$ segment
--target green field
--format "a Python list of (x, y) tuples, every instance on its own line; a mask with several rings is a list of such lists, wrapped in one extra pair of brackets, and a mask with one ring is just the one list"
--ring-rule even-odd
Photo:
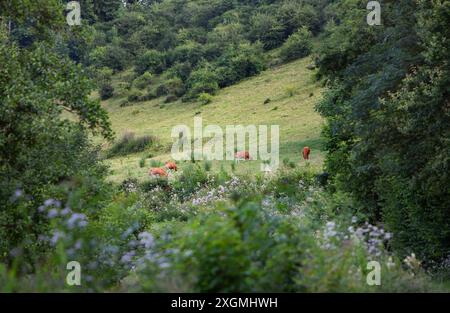
[[(202, 116), (204, 125), (213, 124), (221, 126), (232, 125), (280, 125), (280, 162), (287, 158), (291, 161), (302, 166), (306, 164), (301, 157), (301, 151), (304, 146), (309, 146), (312, 150), (310, 165), (319, 168), (323, 162), (322, 143), (320, 136), (323, 119), (314, 111), (314, 106), (321, 97), (321, 84), (314, 79), (314, 72), (306, 68), (311, 62), (310, 57), (277, 67), (269, 69), (257, 76), (243, 81), (236, 85), (220, 90), (209, 105), (202, 105), (198, 103), (183, 103), (179, 101), (165, 105), (162, 98), (146, 102), (142, 102), (126, 107), (120, 107), (121, 97), (116, 97), (103, 103), (104, 107), (108, 110), (113, 128), (118, 138), (125, 132), (134, 132), (137, 136), (144, 135), (152, 135), (157, 137), (164, 148), (154, 155), (154, 159), (164, 161), (171, 160), (170, 149), (172, 143), (171, 130), (176, 125), (183, 124), (193, 127), (194, 116)], [(139, 165), (139, 159), (148, 156), (148, 152), (109, 159), (106, 161), (111, 167), (110, 181), (120, 182), (127, 178), (132, 177), (140, 179), (147, 177), (147, 171), (150, 166), (150, 159), (146, 159), (146, 165), (143, 169)], [(241, 173), (252, 172), (260, 169), (260, 161), (249, 161), (236, 164), (236, 171)], [(229, 169), (231, 161), (213, 161), (213, 169), (218, 169), (222, 166)], [(269, 104), (264, 104), (266, 99), (270, 99)]]

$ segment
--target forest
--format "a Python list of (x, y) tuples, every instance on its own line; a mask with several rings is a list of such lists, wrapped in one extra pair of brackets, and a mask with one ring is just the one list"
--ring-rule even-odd
[[(450, 292), (450, 0), (381, 0), (381, 25), (368, 25), (368, 0), (79, 0), (81, 25), (69, 25), (67, 16), (73, 10), (62, 0), (6, 0), (0, 2), (0, 292)], [(170, 130), (181, 123), (191, 125), (195, 117), (202, 117), (206, 124), (229, 125), (280, 125), (280, 167), (272, 172), (260, 172), (260, 163), (245, 152), (234, 149), (243, 161), (173, 160)]]

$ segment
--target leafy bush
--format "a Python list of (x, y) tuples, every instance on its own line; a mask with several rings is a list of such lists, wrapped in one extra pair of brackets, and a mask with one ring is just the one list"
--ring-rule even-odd
[[(97, 187), (92, 183), (79, 192), (98, 196), (97, 191), (103, 188), (102, 179), (106, 173), (105, 168), (99, 163), (98, 148), (91, 145), (88, 129), (100, 134), (107, 138), (111, 138), (112, 134), (106, 112), (97, 100), (91, 99), (90, 95), (95, 87), (87, 77), (82, 67), (75, 64), (67, 58), (55, 54), (52, 48), (43, 43), (36, 43), (26, 49), (19, 48), (14, 41), (10, 40), (0, 30), (0, 62), (2, 66), (2, 73), (0, 77), (0, 124), (5, 125), (0, 133), (0, 237), (0, 262), (11, 265), (15, 257), (13, 251), (22, 251), (22, 260), (25, 264), (24, 273), (28, 273), (33, 270), (33, 260), (40, 258), (47, 247), (38, 240), (38, 236), (49, 228), (49, 222), (37, 214), (37, 208), (44, 201), (57, 195), (61, 189), (71, 186), (76, 189), (80, 181), (84, 180), (98, 183)], [(76, 117), (70, 120), (60, 117), (64, 111), (69, 111)], [(96, 200), (89, 197), (85, 202), (91, 204)], [(51, 10), (50, 16), (58, 12)], [(13, 9), (12, 14), (18, 13)], [(0, 17), (3, 18), (3, 10)]]
[(128, 102), (137, 102), (142, 100), (142, 92), (141, 92), (137, 90), (132, 90), (134, 91), (131, 91), (127, 98)]
[[(202, 213), (188, 222), (184, 227), (168, 230), (149, 250), (162, 257), (145, 262), (145, 266), (138, 269), (134, 286), (147, 291), (169, 290), (173, 289), (197, 292), (299, 292), (354, 291), (384, 291), (433, 289), (420, 270), (414, 257), (410, 258), (407, 263), (407, 270), (415, 273), (415, 278), (401, 267), (398, 261), (389, 255), (383, 248), (383, 231), (372, 225), (357, 226), (349, 222), (341, 224), (330, 221), (323, 225), (312, 226), (301, 217), (289, 214), (276, 213), (256, 198), (242, 199), (234, 204), (217, 206), (213, 212)], [(366, 280), (368, 262), (376, 257), (380, 263), (383, 276), (383, 285), (374, 288), (367, 285)], [(370, 228), (372, 233), (368, 238), (365, 234)]]
[(173, 188), (175, 193), (179, 195), (181, 199), (185, 199), (190, 196), (202, 186), (208, 182), (208, 175), (201, 166), (195, 165), (190, 164), (190, 165), (184, 168), (182, 172), (178, 175), (177, 179), (171, 184)]
[(229, 86), (243, 79), (260, 73), (265, 67), (264, 55), (262, 53), (262, 47), (256, 44), (252, 45), (248, 44), (241, 44), (237, 47), (233, 47), (228, 50), (218, 59), (216, 73), (220, 87), (224, 87)]
[(135, 66), (135, 70), (139, 75), (143, 75), (147, 71), (153, 74), (160, 74), (166, 68), (165, 61), (165, 55), (157, 50), (149, 50), (136, 59)]
[(178, 78), (180, 79), (184, 82), (186, 82), (190, 75), (192, 71), (192, 66), (189, 62), (185, 62), (183, 63), (176, 63), (166, 71), (166, 74), (168, 78)]
[(120, 47), (115, 45), (111, 45), (103, 47), (98, 47), (93, 50), (90, 55), (91, 62), (96, 66), (101, 67), (107, 67), (114, 70), (116, 72), (123, 70), (127, 64), (128, 56), (126, 51)]
[(95, 72), (95, 78), (98, 83), (99, 84), (101, 85), (105, 83), (111, 83), (112, 76), (113, 74), (113, 70), (107, 67), (102, 67)]
[(203, 48), (201, 44), (190, 41), (178, 46), (173, 50), (168, 53), (168, 57), (170, 64), (181, 63), (188, 63), (195, 67), (201, 60), (203, 56)]
[(199, 102), (203, 105), (206, 105), (212, 102), (213, 100), (213, 96), (207, 93), (204, 93), (200, 94), (198, 98)]
[(100, 97), (102, 100), (106, 100), (114, 96), (114, 87), (109, 83), (105, 83), (100, 86), (100, 90), (99, 91)]
[(219, 88), (218, 81), (218, 77), (209, 66), (205, 66), (201, 68), (192, 72), (187, 82), (189, 89), (187, 96), (188, 99), (193, 99), (202, 93), (215, 94)]
[(288, 61), (300, 58), (307, 56), (310, 52), (312, 47), (311, 42), (312, 35), (310, 31), (305, 27), (303, 27), (289, 37), (283, 45), (280, 51), (280, 56), (284, 61)]
[(181, 79), (177, 77), (173, 77), (175, 78), (171, 78), (164, 81), (159, 85), (157, 87), (154, 91), (154, 92), (157, 97), (161, 97), (167, 95), (168, 95), (168, 102), (172, 102), (174, 101), (180, 97), (185, 94), (186, 90), (185, 85)]
[(133, 82), (133, 84), (136, 88), (141, 89), (148, 88), (152, 80), (153, 76), (151, 73), (147, 72), (145, 72), (140, 76), (136, 78)]
[[(167, 179), (163, 177), (157, 177), (153, 178), (150, 178), (146, 180), (140, 184), (140, 188), (142, 192), (147, 193), (154, 190), (155, 189), (159, 188), (164, 190), (168, 188), (169, 184), (168, 179)], [(156, 167), (154, 166), (152, 165), (152, 167)]]
[[(351, 10), (352, 1), (342, 1), (333, 6), (340, 23), (329, 23), (321, 39), (316, 60), (320, 75), (325, 76), (330, 83), (324, 98), (316, 108), (328, 120), (324, 132), (327, 139), (327, 149), (326, 170), (333, 176), (339, 189), (351, 193), (360, 205), (359, 211), (369, 215), (373, 220), (382, 222), (396, 234), (393, 244), (396, 250), (405, 256), (413, 252), (427, 264), (447, 258), (450, 251), (449, 229), (450, 197), (447, 186), (450, 185), (448, 149), (449, 126), (448, 103), (449, 67), (443, 65), (450, 56), (448, 37), (443, 30), (449, 23), (448, 6), (441, 2), (425, 1), (416, 2), (400, 1), (387, 3), (384, 9), (383, 26), (375, 31), (364, 22), (365, 12)], [(414, 12), (416, 18), (411, 19), (408, 12)]]
[(125, 155), (144, 151), (148, 148), (155, 143), (155, 138), (151, 136), (144, 136), (136, 137), (134, 133), (127, 132), (116, 142), (113, 145), (107, 152), (107, 157), (110, 158), (116, 156), (121, 156)]
[(284, 39), (284, 34), (285, 30), (281, 22), (273, 15), (269, 13), (258, 13), (251, 18), (251, 33), (252, 37), (256, 40), (260, 40), (263, 44), (265, 49), (267, 50), (275, 48), (281, 45)]
[(162, 161), (154, 159), (153, 158), (150, 162), (150, 166), (153, 167), (162, 167), (164, 165)]

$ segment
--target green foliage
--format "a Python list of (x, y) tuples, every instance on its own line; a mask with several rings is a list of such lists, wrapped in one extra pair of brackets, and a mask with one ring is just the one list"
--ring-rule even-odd
[[(126, 180), (114, 197), (107, 196), (84, 203), (86, 193), (75, 193), (67, 203), (74, 212), (64, 216), (62, 209), (52, 210), (56, 202), (48, 203), (41, 213), (41, 218), (50, 220), (50, 228), (44, 234), (53, 234), (57, 231), (65, 235), (42, 240), (43, 244), (49, 244), (51, 248), (35, 274), (25, 275), (8, 265), (0, 264), (0, 291), (75, 291), (59, 281), (68, 273), (59, 271), (61, 266), (64, 270), (68, 259), (75, 259), (87, 265), (83, 270), (83, 277), (88, 278), (76, 291), (135, 291), (236, 292), (299, 292), (442, 291), (439, 286), (431, 284), (414, 258), (410, 258), (404, 271), (399, 261), (384, 250), (383, 244), (374, 244), (360, 235), (370, 228), (374, 237), (383, 234), (378, 228), (349, 220), (350, 214), (344, 208), (348, 203), (346, 198), (334, 197), (331, 201), (322, 190), (315, 187), (311, 174), (300, 171), (278, 173), (273, 177), (245, 178), (231, 177), (210, 177), (199, 179), (204, 173), (200, 167), (191, 167), (181, 181), (160, 178), (149, 180), (140, 185), (133, 179)], [(367, 262), (374, 259), (380, 262), (383, 282), (381, 286), (368, 286), (366, 282)], [(80, 215), (78, 209), (87, 205), (96, 208)], [(195, 191), (189, 195), (179, 186), (195, 187)], [(191, 201), (205, 203), (203, 209), (190, 205)], [(68, 228), (74, 216), (79, 218), (79, 223)], [(370, 255), (369, 249), (375, 249), (380, 254)], [(314, 216), (318, 209), (323, 209), (318, 217)], [(22, 254), (16, 254), (16, 260), (22, 260)], [(286, 184), (294, 188), (287, 192)], [(185, 180), (194, 175), (195, 179)], [(296, 201), (307, 198), (304, 202)], [(95, 186), (94, 182), (87, 185)]]
[(144, 168), (146, 164), (146, 158), (144, 157), (142, 157), (139, 162), (139, 166), (140, 168)]
[[(370, 287), (366, 283), (367, 263), (370, 258), (363, 245), (343, 241), (338, 235), (331, 239), (332, 245), (327, 248), (323, 246), (326, 236), (319, 239), (312, 234), (320, 235), (327, 232), (322, 227), (316, 228), (295, 216), (282, 214), (273, 215), (256, 199), (245, 199), (234, 205), (218, 205), (215, 209), (216, 213), (201, 214), (196, 218), (190, 220), (183, 228), (165, 234), (170, 240), (160, 239), (154, 250), (172, 252), (165, 255), (165, 261), (148, 262), (146, 267), (138, 271), (135, 287), (143, 287), (145, 291), (171, 290), (170, 287), (192, 292), (315, 292), (338, 291), (371, 291)], [(384, 284), (372, 291), (420, 290), (424, 288), (432, 288), (419, 270), (415, 279), (419, 284), (412, 283), (412, 277), (386, 256), (380, 256)], [(166, 267), (165, 273), (156, 280), (160, 267)], [(326, 227), (334, 229), (336, 223), (329, 223)], [(339, 230), (335, 232), (343, 235), (345, 231)], [(172, 283), (168, 284), (169, 275)], [(333, 262), (326, 262), (332, 258)]]
[(141, 56), (136, 59), (135, 66), (135, 70), (137, 74), (141, 75), (148, 71), (153, 74), (160, 74), (166, 67), (164, 54), (156, 50), (148, 50)]
[[(427, 269), (448, 273), (448, 263), (432, 268), (433, 261), (440, 261), (449, 256), (449, 109), (449, 1), (402, 0), (383, 4), (383, 26), (371, 28), (365, 24), (365, 0), (208, 1), (82, 1), (84, 18), (93, 25), (71, 30), (71, 39), (66, 39), (61, 2), (50, 0), (39, 2), (0, 1), (0, 265), (0, 292), (81, 291), (292, 292), (442, 291), (442, 287), (431, 284), (420, 264), (421, 260)], [(129, 92), (126, 104), (165, 95), (168, 102), (182, 96), (208, 103), (217, 90), (265, 70), (264, 50), (281, 46), (280, 55), (286, 61), (306, 55), (311, 48), (311, 36), (321, 30), (325, 17), (331, 19), (318, 43), (316, 62), (329, 90), (317, 108), (328, 121), (323, 133), (327, 138), (327, 170), (331, 175), (331, 182), (325, 188), (315, 172), (299, 168), (286, 158), (280, 171), (264, 175), (236, 176), (227, 174), (224, 168), (215, 175), (211, 162), (182, 164), (166, 178), (126, 179), (119, 187), (105, 183), (106, 168), (99, 161), (99, 148), (92, 146), (89, 132), (113, 138), (106, 112), (90, 96), (96, 84), (103, 99), (113, 95), (112, 74), (127, 68), (133, 57), (136, 74), (114, 76), (127, 80), (121, 96)], [(157, 144), (155, 137), (126, 133), (106, 153), (109, 157), (146, 151)], [(68, 259), (83, 263), (83, 286), (76, 289), (64, 284)], [(367, 262), (377, 259), (382, 267), (382, 287), (369, 287), (366, 282)], [(90, 82), (82, 68), (87, 55), (94, 82)], [(151, 160), (150, 167), (164, 166), (160, 160)], [(12, 29), (4, 28), (3, 21), (13, 20)], [(138, 162), (141, 170), (147, 165), (144, 157)], [(294, 96), (295, 90), (288, 87), (286, 92)], [(383, 228), (394, 233), (392, 240)], [(147, 95), (133, 88), (148, 90)]]
[[(94, 25), (96, 31), (95, 38), (89, 57), (91, 64), (97, 67), (107, 66), (117, 71), (128, 66), (127, 60), (133, 58), (134, 71), (140, 76), (147, 71), (154, 75), (155, 81), (165, 86), (165, 81), (173, 79), (181, 80), (182, 84), (176, 88), (176, 93), (170, 91), (164, 92), (156, 92), (157, 97), (169, 95), (188, 100), (194, 100), (202, 93), (214, 94), (217, 89), (232, 85), (247, 77), (260, 73), (266, 66), (266, 59), (262, 51), (279, 47), (296, 30), (303, 27), (317, 34), (324, 23), (324, 8), (328, 1), (293, 0), (278, 2), (257, 2), (245, 3), (222, 0), (207, 2), (165, 0), (150, 5), (145, 2), (139, 2), (121, 10), (111, 6), (109, 18), (101, 17)], [(144, 89), (149, 84), (139, 79), (134, 83), (137, 89)], [(298, 47), (298, 55), (306, 55), (305, 48)], [(168, 97), (171, 102), (175, 97)], [(112, 55), (116, 51), (117, 57)]]
[[(395, 233), (394, 246), (402, 256), (414, 251), (421, 258), (430, 261), (445, 258), (450, 250), (448, 229), (450, 198), (448, 192), (449, 178), (448, 173), (449, 129), (448, 98), (449, 74), (448, 61), (449, 57), (448, 40), (444, 30), (450, 23), (448, 12), (448, 3), (441, 1), (400, 1), (385, 3), (383, 9), (383, 26), (373, 28), (365, 24), (364, 1), (349, 0), (334, 4), (333, 10), (341, 23), (328, 25), (318, 50), (319, 74), (330, 78), (329, 90), (318, 109), (327, 119), (327, 126), (324, 131), (328, 141), (327, 171), (334, 175), (338, 187), (353, 194), (363, 209), (373, 220), (381, 220)], [(360, 9), (353, 9), (357, 5)]]
[(177, 97), (180, 97), (185, 94), (186, 88), (185, 90), (185, 86), (183, 82), (180, 78), (176, 77), (177, 78), (172, 78), (167, 80), (163, 82), (163, 87), (159, 88), (164, 88), (164, 92), (162, 93), (166, 94), (173, 95)]
[(160, 160), (157, 160), (153, 159), (152, 161), (151, 159), (150, 166), (153, 167), (160, 167), (164, 165)]
[(189, 99), (193, 99), (199, 96), (200, 94), (205, 93), (214, 94), (219, 88), (217, 75), (215, 74), (209, 66), (204, 66), (199, 69), (192, 72), (187, 82), (189, 89), (189, 91), (187, 95)]
[(174, 190), (180, 197), (180, 198), (184, 199), (190, 196), (201, 187), (208, 182), (208, 176), (205, 170), (199, 165), (190, 164), (184, 168), (182, 173), (178, 175), (178, 179), (172, 184)]
[[(112, 138), (112, 133), (106, 112), (97, 101), (91, 100), (90, 95), (95, 86), (88, 78), (85, 71), (66, 56), (60, 54), (56, 46), (57, 39), (62, 39), (65, 35), (61, 29), (64, 15), (59, 1), (50, 0), (38, 4), (29, 1), (0, 3), (0, 62), (2, 66), (0, 72), (0, 188), (0, 234), (2, 238), (0, 246), (0, 261), (12, 265), (15, 251), (22, 257), (15, 263), (20, 269), (20, 273), (30, 273), (33, 269), (32, 264), (39, 259), (48, 248), (46, 244), (38, 240), (39, 236), (47, 231), (50, 225), (47, 220), (38, 214), (37, 208), (43, 201), (56, 196), (69, 188), (75, 191), (71, 195), (90, 196), (83, 202), (95, 209), (101, 196), (97, 193), (104, 188), (103, 180), (106, 172), (104, 167), (98, 163), (98, 149), (93, 147), (88, 137), (88, 129), (94, 134), (100, 133), (107, 139)], [(13, 28), (30, 34), (30, 42), (25, 48), (13, 33)], [(72, 115), (73, 119), (62, 118), (64, 112)], [(82, 32), (74, 32), (74, 37), (86, 35)], [(29, 16), (33, 16), (33, 23), (29, 23)], [(61, 200), (72, 201), (66, 198)], [(56, 202), (60, 205), (65, 202)]]
[(89, 58), (91, 63), (92, 64), (97, 67), (107, 67), (114, 70), (115, 72), (123, 70), (127, 65), (128, 55), (126, 51), (120, 47), (116, 45), (109, 45), (95, 48), (90, 54)]
[(201, 93), (198, 98), (199, 102), (203, 105), (206, 105), (212, 102), (213, 100), (213, 96), (207, 93)]
[(256, 44), (252, 45), (245, 43), (227, 50), (219, 59), (217, 63), (216, 75), (217, 75), (219, 86), (224, 87), (229, 86), (243, 79), (257, 74), (265, 69), (265, 64), (264, 57), (262, 53), (262, 47)]
[(281, 58), (285, 61), (289, 61), (307, 56), (310, 52), (312, 47), (311, 42), (312, 35), (310, 31), (305, 27), (303, 27), (296, 32), (291, 35), (283, 45), (280, 51)]
[(149, 87), (152, 81), (153, 75), (150, 73), (149, 72), (145, 72), (145, 73), (138, 77), (133, 81), (133, 85), (137, 88), (140, 89), (144, 89)]
[(284, 29), (282, 23), (273, 14), (269, 13), (259, 13), (252, 17), (251, 24), (252, 30), (251, 34), (256, 40), (260, 40), (263, 44), (265, 49), (269, 50), (277, 47), (281, 45), (284, 39)]
[(99, 92), (101, 100), (106, 100), (114, 96), (114, 89), (112, 85), (108, 83), (105, 83), (100, 86), (100, 88)]
[(100, 21), (105, 21), (105, 22), (113, 20), (117, 15), (119, 9), (122, 4), (122, 0), (95, 0), (97, 1), (93, 1), (94, 5), (94, 10), (95, 14)]
[(142, 92), (141, 92), (137, 90), (132, 90), (129, 94), (127, 98), (127, 101), (130, 102), (134, 102), (141, 101), (143, 96)]
[(107, 157), (110, 158), (116, 156), (120, 156), (144, 151), (148, 148), (155, 143), (155, 139), (151, 136), (144, 136), (136, 137), (134, 133), (127, 132), (116, 142), (113, 145), (107, 152)]

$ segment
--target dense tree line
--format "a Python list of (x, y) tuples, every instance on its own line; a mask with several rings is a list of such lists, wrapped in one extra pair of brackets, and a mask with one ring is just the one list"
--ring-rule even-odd
[[(92, 9), (97, 18), (93, 26), (96, 32), (87, 50), (91, 52), (85, 60), (93, 69), (102, 70), (106, 67), (116, 72), (133, 67), (136, 74), (130, 78), (128, 89), (133, 89), (132, 81), (145, 73), (162, 76), (161, 80), (150, 80), (145, 89), (142, 99), (146, 100), (168, 94), (177, 98), (182, 96), (187, 100), (194, 99), (203, 93), (214, 94), (218, 88), (229, 86), (244, 78), (258, 73), (266, 67), (264, 52), (281, 46), (289, 37), (289, 42), (280, 56), (282, 62), (309, 55), (311, 35), (319, 33), (324, 23), (325, 15), (323, 10), (328, 1), (295, 0), (273, 1), (241, 1), (225, 0), (203, 1), (178, 0), (128, 2), (126, 6), (101, 4), (95, 4), (107, 12)], [(175, 80), (176, 89), (172, 89)], [(104, 84), (104, 88), (111, 89)]]
[(366, 24), (366, 1), (356, 0), (344, 0), (330, 6), (335, 16), (327, 26), (322, 36), (317, 59), (319, 74), (327, 78), (329, 89), (323, 102), (318, 105), (318, 109), (327, 119), (326, 131), (328, 156), (326, 162), (327, 169), (335, 178), (338, 188), (351, 192), (365, 212), (373, 219), (384, 222), (395, 233), (394, 244), (398, 251), (404, 254), (414, 251), (424, 258), (437, 260), (447, 257), (450, 251), (450, 173), (450, 113), (449, 109), (450, 89), (450, 44), (449, 40), (450, 18), (450, 2), (441, 0), (425, 1), (383, 1), (382, 26), (371, 27)]

